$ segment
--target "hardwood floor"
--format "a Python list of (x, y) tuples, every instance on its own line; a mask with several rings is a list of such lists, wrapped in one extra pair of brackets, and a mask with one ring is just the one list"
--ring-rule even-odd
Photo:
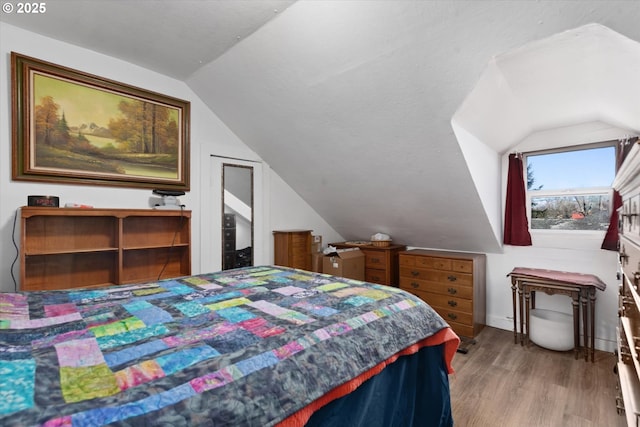
[(545, 349), (532, 344), (526, 347), (514, 343), (513, 332), (485, 327), (476, 339), (477, 343), (470, 346), (468, 354), (456, 353), (453, 362), (454, 374), (450, 376), (450, 384), (453, 416), (455, 427), (622, 427), (626, 425), (625, 415), (618, 415), (616, 408), (616, 376), (613, 370), (616, 361), (614, 353), (596, 351), (594, 363), (574, 359), (573, 352), (557, 352)]

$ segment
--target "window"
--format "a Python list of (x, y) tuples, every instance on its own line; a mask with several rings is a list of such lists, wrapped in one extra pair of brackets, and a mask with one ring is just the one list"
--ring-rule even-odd
[(615, 147), (613, 143), (574, 147), (570, 149), (538, 152), (525, 155), (527, 175), (527, 196), (531, 230), (589, 230), (606, 231), (609, 224), (611, 210), (612, 196), (611, 184), (615, 176)]

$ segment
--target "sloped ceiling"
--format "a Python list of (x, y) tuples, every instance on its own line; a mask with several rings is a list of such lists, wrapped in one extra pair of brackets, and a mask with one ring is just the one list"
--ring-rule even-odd
[[(580, 87), (602, 87), (578, 100), (607, 108), (591, 108), (592, 115), (574, 114), (570, 125), (596, 120), (628, 132), (638, 132), (640, 116), (630, 107), (638, 98), (639, 78), (626, 74), (630, 82), (619, 82), (614, 96), (599, 97), (610, 88), (601, 83), (609, 68), (600, 61), (580, 65), (598, 67), (598, 73), (581, 75), (583, 79), (571, 85), (539, 79), (535, 84), (510, 72), (531, 73), (531, 61), (544, 64), (535, 73), (571, 66), (565, 59), (572, 46), (554, 53), (556, 61), (543, 60), (544, 54), (511, 56), (502, 83), (522, 86), (508, 88), (513, 102), (523, 107), (517, 119), (526, 125), (514, 131), (499, 115), (510, 107), (492, 102), (491, 90), (478, 101), (473, 95), (497, 57), (522, 50), (522, 46), (592, 23), (599, 23), (635, 42), (640, 40), (640, 1), (322, 1), (274, 2), (196, 1), (111, 2), (95, 1), (58, 1), (50, 5), (57, 10), (30, 21), (0, 13), (0, 20), (142, 65), (185, 81), (222, 120), (346, 239), (366, 239), (376, 232), (386, 232), (399, 242), (414, 246), (489, 252), (500, 252), (500, 156), (532, 132), (547, 132), (567, 122), (549, 111), (560, 100), (575, 100)], [(627, 55), (635, 55), (633, 48), (614, 58), (621, 63), (609, 67), (624, 67)], [(492, 171), (478, 182), (483, 167)], [(491, 116), (484, 127), (481, 112)], [(585, 44), (601, 43), (597, 36)], [(78, 29), (68, 24), (82, 21)]]

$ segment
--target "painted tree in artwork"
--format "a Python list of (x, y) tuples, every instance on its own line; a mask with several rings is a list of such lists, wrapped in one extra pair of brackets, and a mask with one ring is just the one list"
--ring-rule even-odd
[(60, 106), (55, 103), (53, 97), (49, 96), (42, 97), (40, 104), (35, 107), (35, 120), (36, 142), (49, 146), (66, 147), (70, 140), (69, 128), (64, 115), (64, 112), (60, 118), (58, 111)]
[(125, 143), (129, 152), (149, 154), (175, 154), (177, 150), (178, 129), (175, 120), (171, 118), (169, 109), (165, 107), (152, 103), (134, 100), (128, 101), (122, 100), (118, 107), (123, 116), (110, 120), (108, 127), (114, 138), (120, 142)]
[(51, 146), (53, 143), (53, 135), (58, 119), (58, 104), (56, 104), (51, 96), (42, 97), (41, 104), (36, 106), (35, 113), (35, 119), (36, 141)]

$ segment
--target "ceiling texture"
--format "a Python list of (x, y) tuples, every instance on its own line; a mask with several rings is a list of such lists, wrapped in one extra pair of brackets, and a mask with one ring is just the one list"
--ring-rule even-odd
[[(500, 205), (502, 155), (534, 134), (543, 135), (558, 129), (577, 129), (587, 124), (616, 129), (625, 134), (640, 134), (640, 77), (616, 74), (616, 69), (640, 70), (640, 1), (350, 1), (299, 0), (294, 1), (60, 0), (47, 3), (47, 12), (39, 17), (0, 13), (0, 21), (145, 67), (185, 82), (218, 116), (344, 238), (361, 240), (381, 231), (391, 235), (395, 241), (412, 246), (484, 252), (501, 252)], [(628, 91), (620, 91), (621, 79), (631, 79)], [(613, 92), (605, 81), (617, 84)]]

